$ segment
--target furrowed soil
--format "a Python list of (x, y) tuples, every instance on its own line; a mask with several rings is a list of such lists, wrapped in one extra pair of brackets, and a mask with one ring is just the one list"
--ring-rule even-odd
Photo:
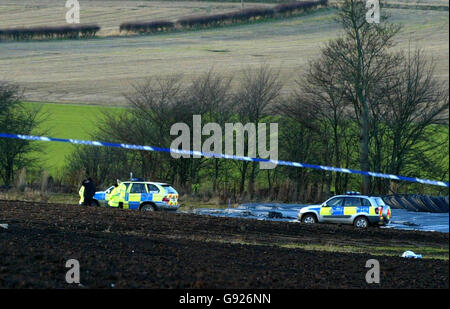
[[(365, 230), (357, 230), (351, 226), (329, 225), (304, 226), (298, 223), (275, 222), (202, 216), (190, 214), (157, 212), (142, 213), (128, 210), (13, 201), (0, 201), (0, 223), (9, 224), (8, 229), (0, 228), (0, 288), (69, 288), (75, 286), (65, 283), (66, 260), (77, 259), (80, 264), (82, 287), (93, 288), (332, 288), (449, 288), (448, 234), (431, 232), (420, 232), (373, 228)], [(381, 254), (340, 252), (331, 250), (323, 250), (326, 246), (372, 248), (389, 247), (430, 248), (447, 251), (447, 259), (423, 259), (413, 260)], [(367, 284), (365, 280), (367, 259), (376, 258), (380, 263), (380, 284)], [(309, 245), (309, 249), (299, 248), (294, 245), (304, 246)]]

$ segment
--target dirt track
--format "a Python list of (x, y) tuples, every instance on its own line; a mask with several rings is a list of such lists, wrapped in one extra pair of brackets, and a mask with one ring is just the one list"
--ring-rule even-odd
[[(331, 225), (305, 226), (301, 224), (211, 217), (171, 213), (142, 213), (135, 211), (63, 205), (0, 201), (0, 222), (9, 224), (8, 230), (0, 229), (0, 288), (54, 288), (74, 287), (65, 283), (65, 264), (68, 259), (78, 259), (80, 263), (82, 286), (92, 288), (135, 288), (343, 288), (347, 287), (358, 288), (376, 287), (389, 288), (449, 288), (449, 261), (431, 259), (409, 260), (393, 256), (375, 256), (364, 254), (313, 251), (295, 248), (284, 248), (279, 245), (293, 243), (349, 245), (365, 246), (370, 245), (389, 246), (393, 245), (418, 246), (433, 246), (448, 249), (449, 235), (442, 233), (373, 229), (361, 231), (352, 227)], [(381, 284), (369, 286), (365, 281), (365, 262), (371, 258), (379, 259), (381, 271)]]

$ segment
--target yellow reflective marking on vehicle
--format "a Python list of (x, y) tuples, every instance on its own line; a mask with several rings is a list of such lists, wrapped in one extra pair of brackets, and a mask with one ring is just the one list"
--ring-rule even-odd
[(344, 215), (353, 215), (357, 213), (357, 207), (344, 207)]
[(331, 207), (321, 207), (320, 214), (322, 216), (327, 216), (331, 215)]
[(141, 200), (141, 193), (130, 193), (129, 196), (128, 202), (140, 202)]

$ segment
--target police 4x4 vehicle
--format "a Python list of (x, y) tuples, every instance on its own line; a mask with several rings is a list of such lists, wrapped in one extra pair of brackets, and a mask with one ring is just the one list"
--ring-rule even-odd
[(168, 210), (176, 210), (179, 208), (178, 197), (178, 193), (170, 184), (164, 183), (147, 181), (140, 179), (131, 179), (133, 180), (121, 182), (117, 187), (111, 187), (104, 191), (96, 192), (94, 198), (101, 205), (126, 209), (133, 209), (145, 211)]
[(362, 195), (358, 192), (347, 192), (347, 195), (339, 195), (332, 197), (320, 205), (315, 205), (301, 208), (298, 215), (298, 220), (303, 223), (309, 224), (316, 223), (329, 223), (352, 224), (358, 228), (366, 228), (371, 225), (386, 225), (390, 222), (391, 216), (391, 210), (389, 206), (385, 204), (382, 198)]

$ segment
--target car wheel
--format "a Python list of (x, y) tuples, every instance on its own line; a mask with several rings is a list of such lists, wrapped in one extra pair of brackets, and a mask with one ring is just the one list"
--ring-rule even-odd
[(149, 211), (151, 212), (155, 211), (155, 207), (154, 209), (153, 205), (149, 204), (145, 204), (141, 206), (140, 210), (143, 211)]
[(301, 222), (305, 224), (313, 224), (317, 223), (317, 221), (316, 217), (312, 214), (307, 214), (303, 216)]
[(357, 217), (354, 222), (354, 226), (357, 228), (367, 228), (369, 226), (369, 222), (367, 218), (362, 216), (358, 217)]

